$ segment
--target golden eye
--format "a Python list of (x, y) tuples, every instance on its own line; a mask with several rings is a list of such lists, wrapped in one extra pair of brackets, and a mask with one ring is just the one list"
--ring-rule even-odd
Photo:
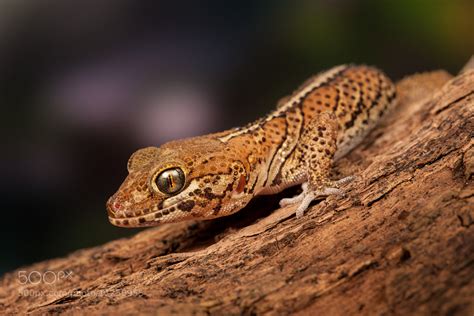
[(184, 187), (185, 181), (185, 176), (183, 171), (179, 168), (168, 169), (163, 171), (156, 177), (154, 181), (159, 191), (166, 194), (173, 194), (178, 192)]

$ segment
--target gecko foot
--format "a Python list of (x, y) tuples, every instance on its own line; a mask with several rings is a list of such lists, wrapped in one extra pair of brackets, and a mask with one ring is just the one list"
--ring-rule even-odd
[(298, 208), (296, 210), (296, 217), (301, 218), (308, 207), (312, 201), (320, 197), (323, 197), (331, 195), (340, 195), (345, 194), (343, 190), (338, 187), (341, 185), (346, 184), (350, 182), (356, 178), (353, 176), (349, 176), (334, 182), (330, 183), (329, 186), (318, 190), (309, 190), (308, 182), (303, 183), (302, 186), (303, 192), (300, 194), (292, 198), (285, 198), (280, 201), (280, 206), (282, 207), (290, 205), (299, 204)]

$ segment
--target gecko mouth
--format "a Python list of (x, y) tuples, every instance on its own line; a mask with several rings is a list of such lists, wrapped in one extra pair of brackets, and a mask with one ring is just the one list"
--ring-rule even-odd
[(185, 212), (174, 205), (158, 210), (146, 213), (142, 211), (136, 212), (129, 210), (120, 209), (120, 205), (117, 205), (112, 198), (106, 203), (106, 207), (108, 214), (108, 219), (113, 225), (121, 227), (138, 227), (155, 226), (160, 223), (172, 222), (174, 218), (178, 217), (180, 218), (184, 218), (183, 214), (192, 214), (189, 212)]
[(147, 214), (130, 216), (124, 214), (128, 211), (120, 211), (119, 213), (115, 213), (111, 212), (108, 207), (108, 211), (109, 215), (108, 218), (111, 223), (117, 226), (124, 227), (135, 227), (150, 226), (154, 226), (160, 223), (168, 222), (169, 220), (166, 215), (169, 215), (170, 213), (168, 209), (158, 210)]
[[(121, 227), (141, 227), (154, 226), (163, 221), (151, 219), (153, 220), (152, 221), (148, 221), (145, 216), (140, 217), (120, 218), (114, 218), (109, 216), (108, 218), (110, 223), (116, 226)], [(145, 217), (145, 220), (141, 219)]]

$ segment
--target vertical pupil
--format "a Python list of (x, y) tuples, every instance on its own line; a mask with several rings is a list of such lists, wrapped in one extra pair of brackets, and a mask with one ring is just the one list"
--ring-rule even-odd
[(175, 193), (179, 191), (183, 188), (185, 180), (184, 178), (184, 174), (182, 170), (178, 168), (174, 169), (170, 169), (166, 170), (159, 174), (155, 180), (157, 187), (160, 191), (164, 193), (171, 194)]
[(174, 187), (174, 183), (173, 178), (170, 172), (168, 175), (168, 185), (170, 189), (173, 189)]

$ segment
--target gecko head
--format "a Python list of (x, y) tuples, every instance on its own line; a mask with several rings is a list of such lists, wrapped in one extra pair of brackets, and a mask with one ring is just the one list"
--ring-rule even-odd
[(246, 205), (250, 199), (244, 192), (247, 176), (246, 168), (224, 144), (217, 140), (196, 138), (171, 142), (158, 147), (150, 147), (138, 150), (130, 157), (127, 167), (129, 174), (117, 192), (108, 200), (106, 205), (110, 222), (116, 226), (129, 227), (154, 226), (161, 223), (176, 222), (192, 219), (209, 219), (228, 215), (237, 211)]

